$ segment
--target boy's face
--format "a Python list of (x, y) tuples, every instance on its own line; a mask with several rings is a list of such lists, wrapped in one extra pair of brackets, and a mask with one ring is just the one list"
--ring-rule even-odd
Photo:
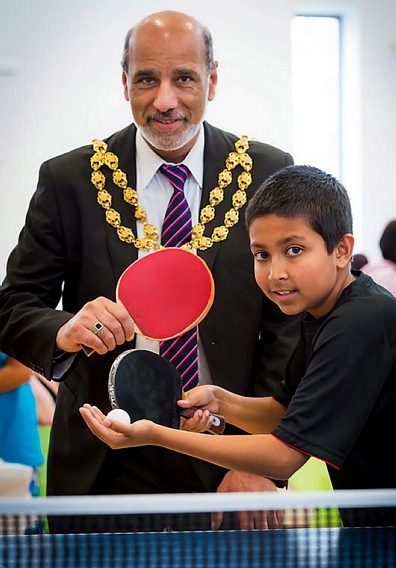
[(291, 315), (307, 311), (317, 319), (330, 311), (335, 304), (343, 288), (353, 280), (350, 274), (349, 266), (354, 238), (350, 234), (343, 238), (331, 254), (327, 252), (323, 238), (310, 227), (303, 217), (290, 219), (270, 214), (255, 219), (251, 225), (249, 231), (251, 250), (254, 255), (255, 278), (259, 286), (268, 297), (279, 306), (284, 313)]

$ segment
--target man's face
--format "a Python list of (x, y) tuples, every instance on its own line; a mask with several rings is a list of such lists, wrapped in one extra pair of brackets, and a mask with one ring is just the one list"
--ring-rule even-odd
[(163, 25), (154, 22), (138, 28), (130, 49), (128, 74), (123, 73), (124, 96), (130, 103), (134, 119), (143, 136), (156, 153), (165, 159), (176, 162), (184, 159), (196, 140), (203, 120), (207, 102), (214, 98), (217, 79), (216, 69), (209, 75), (206, 68), (206, 52), (202, 32), (197, 30), (189, 23), (182, 25)]

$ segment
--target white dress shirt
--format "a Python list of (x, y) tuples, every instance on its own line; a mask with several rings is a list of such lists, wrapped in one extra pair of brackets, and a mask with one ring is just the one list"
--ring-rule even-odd
[[(138, 202), (146, 212), (147, 222), (154, 225), (161, 235), (162, 226), (168, 204), (174, 189), (169, 180), (162, 174), (158, 170), (163, 163), (167, 163), (150, 148), (138, 131), (136, 137), (136, 188), (138, 195)], [(193, 225), (198, 224), (203, 181), (204, 129), (201, 127), (197, 141), (182, 163), (188, 167), (191, 174), (187, 179), (184, 188), (184, 193), (190, 208)], [(201, 342), (198, 335), (199, 380), (200, 384), (211, 382), (208, 366)], [(136, 339), (136, 349), (147, 349), (159, 353), (159, 342), (147, 339), (137, 334)], [(137, 222), (137, 237), (144, 237), (142, 223)], [(138, 258), (149, 252), (139, 250)]]

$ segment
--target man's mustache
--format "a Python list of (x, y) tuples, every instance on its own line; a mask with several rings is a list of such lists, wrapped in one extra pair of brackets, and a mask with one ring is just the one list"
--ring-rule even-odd
[(177, 112), (170, 110), (169, 111), (163, 112), (159, 112), (149, 115), (149, 119), (152, 120), (166, 120), (164, 119), (170, 120), (168, 119), (175, 120), (184, 120), (185, 116)]

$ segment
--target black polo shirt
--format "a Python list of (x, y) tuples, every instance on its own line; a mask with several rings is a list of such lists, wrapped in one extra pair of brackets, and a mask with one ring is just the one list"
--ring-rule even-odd
[(285, 380), (274, 397), (287, 408), (287, 413), (272, 433), (280, 440), (297, 450), (326, 461), (334, 489), (371, 488), (396, 488), (396, 463), (394, 459), (394, 448), (396, 433), (396, 298), (362, 272), (353, 273), (359, 277), (343, 291), (337, 303), (330, 313), (316, 321), (306, 313), (302, 323), (302, 334), (288, 368)]

